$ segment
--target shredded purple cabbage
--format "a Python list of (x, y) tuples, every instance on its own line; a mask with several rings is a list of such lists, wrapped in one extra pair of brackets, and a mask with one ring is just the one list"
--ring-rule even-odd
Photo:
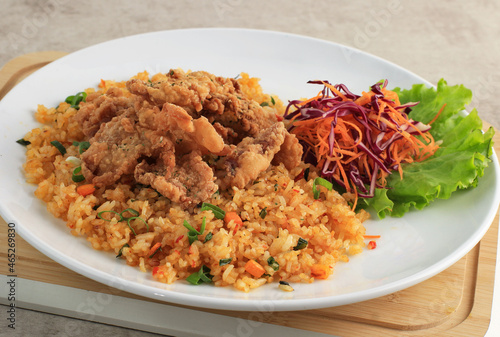
[[(384, 140), (385, 136), (392, 130), (385, 121), (394, 124), (399, 130), (414, 134), (418, 134), (429, 130), (431, 126), (409, 119), (408, 114), (417, 103), (408, 103), (394, 107), (414, 128), (408, 124), (400, 125), (387, 112), (383, 112), (378, 123), (368, 118), (370, 111), (379, 111), (380, 102), (394, 103), (387, 99), (382, 91), (387, 85), (387, 79), (383, 82), (379, 82), (370, 87), (374, 94), (370, 102), (363, 107), (353, 102), (361, 96), (352, 93), (343, 83), (333, 86), (350, 100), (346, 102), (324, 84), (331, 84), (327, 81), (311, 81), (307, 83), (323, 85), (319, 98), (302, 105), (302, 100), (293, 100), (289, 102), (284, 115), (285, 120), (302, 121), (312, 119), (319, 120), (332, 117), (331, 129), (328, 139), (330, 156), (333, 155), (335, 136), (334, 129), (337, 123), (338, 118), (351, 115), (364, 127), (363, 141), (357, 145), (358, 149), (367, 154), (374, 162), (370, 174), (363, 174), (361, 168), (353, 161), (343, 167), (351, 183), (357, 190), (360, 197), (369, 198), (374, 196), (375, 188), (381, 188), (376, 178), (380, 169), (388, 173), (398, 169), (398, 165), (391, 155), (389, 149), (394, 142), (404, 136), (395, 131), (388, 139)], [(326, 159), (320, 168), (321, 176), (326, 179), (348, 189), (344, 182), (333, 176), (339, 162)], [(317, 167), (319, 161), (316, 157), (314, 149), (304, 141), (299, 141), (304, 150), (303, 160)], [(350, 134), (357, 143), (361, 136), (353, 128)], [(292, 133), (295, 127), (292, 122), (288, 129)]]

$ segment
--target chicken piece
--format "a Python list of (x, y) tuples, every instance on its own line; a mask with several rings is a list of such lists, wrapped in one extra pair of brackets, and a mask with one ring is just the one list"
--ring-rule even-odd
[(237, 146), (233, 148), (231, 153), (222, 159), (219, 165), (216, 174), (220, 180), (220, 185), (222, 189), (226, 189), (232, 186), (243, 188), (250, 182), (255, 180), (259, 174), (267, 169), (275, 155), (279, 151), (282, 144), (284, 142), (286, 130), (282, 123), (277, 123), (260, 132), (255, 138), (248, 137), (242, 140)]
[(125, 113), (116, 117), (104, 124), (90, 141), (90, 147), (81, 155), (82, 163), (82, 173), (87, 181), (99, 186), (107, 186), (112, 184), (119, 180), (123, 175), (132, 175), (140, 157), (156, 157), (162, 152), (171, 153), (173, 159), (174, 148), (173, 143), (165, 136), (160, 132), (142, 127), (135, 120), (136, 116), (132, 113)]
[(203, 103), (211, 94), (216, 93), (230, 92), (235, 90), (233, 85), (231, 85), (231, 80), (216, 76), (207, 72), (201, 71), (193, 72), (186, 74), (181, 69), (172, 70), (162, 79), (153, 83), (147, 83), (138, 79), (129, 80), (126, 84), (127, 88), (131, 93), (139, 95), (149, 100), (154, 104), (160, 107), (165, 103), (172, 103), (185, 109), (189, 114), (195, 118), (199, 116), (199, 112), (203, 109)]
[(86, 136), (91, 137), (98, 131), (102, 123), (106, 123), (116, 116), (131, 109), (133, 102), (128, 98), (124, 96), (122, 91), (118, 88), (110, 88), (106, 94), (102, 95), (99, 93), (92, 93), (88, 95), (85, 102), (80, 103), (80, 108), (73, 118), (82, 126), (82, 131)]
[(229, 144), (235, 144), (248, 136), (255, 136), (262, 130), (278, 122), (273, 109), (264, 109), (256, 102), (247, 98), (241, 90), (237, 81), (233, 79), (218, 77), (203, 71), (194, 72), (186, 74), (179, 70), (171, 70), (164, 78), (153, 83), (147, 83), (138, 79), (134, 79), (127, 82), (128, 90), (159, 107), (166, 103), (170, 103), (182, 107), (192, 118), (206, 117), (211, 124), (220, 123), (218, 124), (226, 129), (220, 129), (225, 137), (224, 141)]
[[(283, 163), (289, 168), (299, 165), (302, 149), (295, 136), (289, 134), (282, 123), (278, 123), (274, 109), (267, 107), (263, 108), (256, 102), (246, 98), (235, 80), (215, 76), (205, 72), (185, 73), (179, 70), (174, 70), (164, 75), (155, 75), (152, 82), (147, 83), (138, 79), (129, 80), (126, 85), (130, 95), (117, 88), (111, 89), (104, 95), (90, 94), (75, 118), (83, 127), (85, 135), (89, 137), (90, 147), (82, 155), (82, 173), (88, 182), (100, 187), (122, 182), (136, 181), (151, 186), (169, 199), (187, 209), (211, 197), (217, 191), (216, 176), (223, 189), (233, 186), (243, 188), (274, 162)], [(203, 158), (214, 165), (212, 169)]]
[(278, 121), (273, 109), (263, 109), (256, 101), (250, 100), (238, 95), (233, 95), (227, 99), (225, 109), (223, 115), (209, 115), (205, 114), (211, 122), (217, 122), (224, 126), (232, 129), (237, 135), (239, 136), (232, 140), (232, 143), (236, 143), (249, 136), (254, 137), (259, 134), (261, 130), (265, 129), (278, 122)]
[(278, 153), (274, 157), (272, 163), (273, 165), (277, 166), (282, 162), (286, 168), (290, 170), (296, 167), (300, 164), (303, 153), (303, 148), (295, 135), (290, 133), (286, 130), (284, 141)]
[(206, 118), (202, 116), (194, 120), (184, 109), (169, 103), (164, 103), (162, 111), (162, 118), (165, 124), (169, 126), (169, 131), (176, 143), (176, 153), (181, 155), (195, 151), (199, 151), (203, 154), (212, 153), (218, 155), (223, 155), (229, 153), (229, 147), (224, 144), (224, 140), (219, 134), (214, 127)]
[[(201, 149), (206, 151), (224, 149), (225, 145), (215, 129), (204, 119), (193, 120), (183, 109), (172, 105), (168, 107), (169, 112), (161, 111), (155, 106), (151, 107), (147, 101), (138, 102), (135, 107), (138, 113), (125, 113), (116, 117), (104, 124), (90, 141), (91, 146), (82, 155), (82, 172), (86, 180), (98, 186), (108, 186), (124, 178), (129, 180), (133, 179), (142, 184), (150, 185), (163, 195), (185, 208), (189, 208), (210, 197), (218, 189), (212, 169), (201, 159)], [(191, 142), (191, 152), (187, 155), (177, 154), (175, 142), (167, 134), (167, 130), (170, 135), (176, 132), (184, 138)], [(215, 135), (215, 141), (208, 136)], [(208, 140), (202, 135), (207, 135)]]
[(184, 209), (191, 208), (210, 197), (217, 191), (218, 187), (214, 182), (215, 178), (212, 169), (202, 159), (199, 153), (193, 152), (180, 158), (177, 164), (166, 166), (163, 160), (155, 165), (149, 165), (146, 161), (142, 161), (135, 169), (134, 177), (139, 182), (150, 186), (172, 201), (180, 204)]
[(215, 129), (227, 143), (233, 143), (228, 139), (237, 139), (238, 135), (233, 129), (229, 128), (224, 126), (218, 122), (215, 122), (213, 125)]

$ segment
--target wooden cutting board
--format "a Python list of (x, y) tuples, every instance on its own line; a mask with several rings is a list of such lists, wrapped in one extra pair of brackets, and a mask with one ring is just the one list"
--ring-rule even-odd
[[(260, 313), (203, 309), (195, 309), (217, 314), (259, 321), (277, 325), (341, 336), (365, 335), (370, 336), (445, 336), (461, 337), (484, 336), (489, 326), (492, 303), (497, 247), (499, 216), (498, 212), (492, 225), (479, 244), (475, 247), (463, 258), (443, 272), (413, 287), (382, 297), (359, 303), (329, 308), (303, 311)], [(159, 303), (159, 302), (114, 289), (80, 275), (60, 265), (36, 250), (18, 236), (16, 242), (16, 269), (18, 277), (36, 281), (105, 293)], [(23, 55), (7, 63), (0, 71), (0, 99), (21, 80), (31, 73), (65, 54), (60, 52), (50, 51)], [(0, 217), (0, 273), (8, 276), (7, 263), (7, 223)], [(495, 150), (500, 154), (500, 134), (495, 136)]]

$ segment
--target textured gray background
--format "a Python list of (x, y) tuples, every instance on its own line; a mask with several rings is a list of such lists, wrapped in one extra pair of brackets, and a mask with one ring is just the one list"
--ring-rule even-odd
[[(445, 78), (449, 84), (463, 84), (472, 90), (475, 95), (471, 106), (478, 109), (481, 117), (496, 127), (500, 128), (500, 118), (494, 98), (500, 90), (499, 58), (500, 54), (500, 26), (498, 18), (500, 1), (437, 1), (433, 0), (415, 1), (265, 1), (261, 0), (169, 1), (94, 0), (86, 1), (52, 0), (0, 0), (0, 67), (16, 56), (31, 52), (50, 50), (69, 52), (112, 39), (134, 34), (161, 30), (200, 27), (240, 27), (273, 30), (305, 35), (336, 42), (360, 49), (398, 64), (435, 84), (441, 78)], [(24, 310), (18, 312), (18, 336), (65, 336), (62, 327), (71, 319)], [(93, 323), (74, 320), (80, 328), (81, 336), (91, 335), (106, 336), (147, 336), (151, 334)], [(1, 337), (5, 335), (2, 322)]]

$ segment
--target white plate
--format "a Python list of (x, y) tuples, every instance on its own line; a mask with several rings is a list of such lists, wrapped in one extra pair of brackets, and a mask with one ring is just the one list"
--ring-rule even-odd
[(243, 71), (260, 78), (265, 92), (276, 94), (284, 101), (314, 94), (318, 88), (305, 83), (311, 79), (327, 79), (334, 83), (344, 83), (354, 92), (360, 92), (381, 79), (388, 78), (390, 87), (410, 88), (413, 83), (428, 83), (423, 79), (387, 61), (341, 45), (306, 37), (274, 32), (236, 29), (190, 29), (158, 32), (118, 39), (87, 48), (62, 58), (37, 71), (15, 87), (0, 103), (0, 211), (5, 221), (15, 223), (17, 232), (33, 246), (57, 262), (87, 277), (122, 290), (159, 300), (198, 307), (223, 309), (273, 311), (308, 309), (341, 305), (370, 299), (412, 286), (446, 269), (473, 248), (486, 232), (494, 217), (499, 201), (499, 167), (496, 155), (476, 189), (458, 192), (449, 200), (439, 200), (423, 211), (414, 211), (399, 219), (371, 220), (365, 223), (368, 233), (381, 234), (377, 249), (353, 257), (349, 263), (339, 263), (329, 280), (294, 285), (295, 291), (288, 293), (278, 290), (277, 284), (269, 284), (245, 294), (229, 287), (219, 288), (207, 285), (193, 286), (183, 282), (167, 285), (153, 281), (149, 274), (127, 265), (112, 254), (93, 250), (85, 239), (73, 237), (62, 221), (55, 218), (46, 211), (45, 204), (32, 196), (35, 188), (25, 182), (22, 171), (25, 149), (14, 142), (37, 125), (32, 116), (38, 104), (53, 106), (68, 96), (89, 87), (96, 87), (101, 79), (124, 80), (146, 69), (152, 74), (179, 67), (194, 70), (205, 70), (222, 76), (233, 77)]

